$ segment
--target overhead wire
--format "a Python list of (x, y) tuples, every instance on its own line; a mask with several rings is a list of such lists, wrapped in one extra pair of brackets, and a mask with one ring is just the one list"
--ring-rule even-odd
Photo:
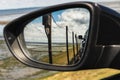
[[(53, 20), (58, 27), (62, 27), (60, 25), (59, 26), (53, 16), (51, 16)], [(68, 30), (68, 32), (73, 32), (69, 30)]]
[(55, 23), (58, 27), (62, 27), (60, 25), (59, 26), (52, 15), (52, 18)]

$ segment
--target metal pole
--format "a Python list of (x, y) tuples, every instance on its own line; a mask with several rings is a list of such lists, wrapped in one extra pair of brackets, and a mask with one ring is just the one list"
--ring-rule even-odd
[(75, 50), (74, 39), (74, 32), (72, 32), (73, 44), (73, 55), (75, 59)]
[(48, 44), (49, 56), (49, 63), (52, 64), (52, 49), (51, 45), (52, 47), (51, 40), (51, 25), (49, 29), (50, 31), (48, 38)]
[(66, 45), (67, 57), (68, 65), (69, 63), (69, 56), (68, 43), (68, 26), (66, 26)]
[(51, 31), (52, 33), (51, 28), (51, 14), (46, 14), (48, 15), (44, 15), (43, 18), (43, 25), (45, 26), (45, 30), (48, 40), (48, 47), (49, 59), (49, 63), (52, 64), (52, 49), (51, 45), (52, 47), (51, 40), (52, 42), (51, 37)]
[(77, 34), (75, 34), (76, 44), (76, 51), (78, 55), (78, 45)]

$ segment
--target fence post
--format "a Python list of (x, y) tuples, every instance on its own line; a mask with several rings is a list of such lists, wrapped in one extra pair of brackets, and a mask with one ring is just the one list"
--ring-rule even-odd
[(75, 50), (74, 39), (74, 32), (72, 32), (72, 37), (73, 41), (72, 39), (73, 45), (73, 54), (75, 60)]
[(75, 34), (76, 44), (76, 51), (78, 55), (78, 45), (77, 34)]
[(66, 45), (67, 57), (68, 65), (69, 63), (69, 56), (68, 43), (68, 26), (66, 26)]

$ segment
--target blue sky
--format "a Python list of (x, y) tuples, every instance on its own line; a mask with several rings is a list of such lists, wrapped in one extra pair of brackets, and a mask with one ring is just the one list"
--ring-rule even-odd
[(20, 8), (31, 7), (35, 7), (48, 6), (52, 5), (57, 4), (68, 2), (79, 1), (86, 1), (99, 2), (108, 1), (106, 2), (111, 1), (120, 1), (118, 0), (1, 0), (0, 3), (0, 9), (11, 9), (12, 7), (12, 9), (16, 8)]

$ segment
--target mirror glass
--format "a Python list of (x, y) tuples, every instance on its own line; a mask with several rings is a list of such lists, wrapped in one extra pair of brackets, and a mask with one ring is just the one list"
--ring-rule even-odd
[(67, 65), (72, 65), (76, 63), (81, 59), (83, 54), (84, 54), (84, 50), (86, 42), (88, 36), (88, 32), (90, 21), (90, 13), (88, 9), (84, 8), (67, 8), (69, 9), (65, 9), (52, 12), (38, 17), (27, 24), (24, 29), (24, 35), (25, 45), (27, 49), (26, 55), (27, 55), (31, 58), (41, 63), (45, 63), (49, 64), (60, 65), (64, 66)]

